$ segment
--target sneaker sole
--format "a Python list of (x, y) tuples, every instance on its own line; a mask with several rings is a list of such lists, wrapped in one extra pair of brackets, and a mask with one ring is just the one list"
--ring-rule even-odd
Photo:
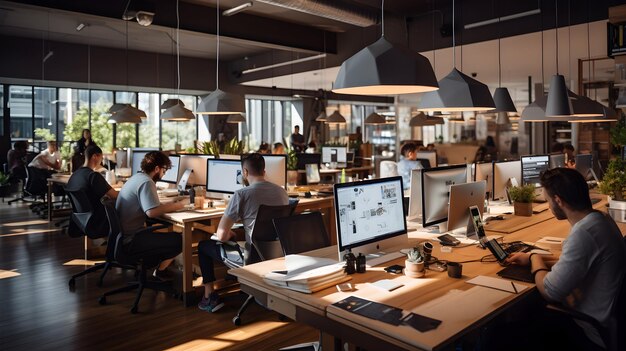
[(206, 311), (208, 311), (212, 313), (216, 312), (222, 308), (223, 306), (224, 308), (224, 303), (222, 303), (224, 302), (220, 303), (214, 306), (212, 309)]

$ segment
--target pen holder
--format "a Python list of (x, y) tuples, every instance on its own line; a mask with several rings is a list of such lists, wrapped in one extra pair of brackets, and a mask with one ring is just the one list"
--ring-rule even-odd
[(461, 278), (462, 276), (462, 264), (457, 262), (448, 262), (447, 265), (448, 276), (452, 278)]

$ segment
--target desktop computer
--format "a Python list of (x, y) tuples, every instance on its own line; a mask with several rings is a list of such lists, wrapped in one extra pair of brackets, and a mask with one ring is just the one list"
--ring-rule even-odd
[[(435, 151), (418, 151), (416, 154), (417, 159), (422, 163), (422, 167), (424, 168), (428, 168), (437, 167), (437, 155)], [(422, 161), (427, 159), (428, 163), (429, 164), (425, 164), (427, 163)]]
[(297, 158), (297, 169), (299, 170), (303, 170), (305, 169), (307, 164), (317, 164), (319, 169), (321, 162), (322, 157), (321, 153), (298, 153), (296, 154)]
[(286, 189), (287, 177), (287, 155), (262, 155), (265, 161), (265, 170), (266, 174), (265, 176), (266, 180), (270, 182), (278, 185)]
[(409, 202), (407, 216), (407, 220), (412, 221), (421, 221), (422, 207), (422, 202), (421, 169), (413, 169), (411, 171), (409, 195)]
[(160, 181), (172, 184), (176, 184), (177, 183), (179, 178), (179, 174), (180, 156), (178, 155), (171, 155), (170, 154), (169, 159), (171, 163), (171, 168), (168, 170), (166, 172)]
[(482, 180), (486, 181), (486, 193), (491, 194), (492, 190), (493, 168), (493, 162), (486, 162), (484, 163), (475, 163), (474, 168), (474, 172), (472, 180), (475, 181), (482, 181)]
[[(407, 244), (407, 230), (404, 212), (402, 178), (398, 177), (386, 178), (339, 184), (334, 184), (334, 207), (336, 216), (337, 238), (339, 253), (339, 260), (343, 261), (344, 254), (357, 249), (358, 253), (369, 254), (383, 253), (392, 247)], [(391, 254), (387, 253), (375, 260), (380, 263), (402, 256), (399, 252)], [(371, 261), (369, 265), (376, 265)]]
[[(425, 169), (421, 171), (422, 212), (422, 224), (424, 228), (446, 222), (448, 219), (448, 213), (450, 190), (450, 186), (458, 184), (463, 184), (467, 182), (467, 173), (468, 167), (464, 164), (450, 166)], [(443, 232), (447, 229), (442, 226)]]
[(345, 166), (347, 163), (347, 147), (342, 147), (338, 146), (336, 147), (322, 147), (322, 163), (337, 163), (338, 166)]
[(141, 171), (141, 162), (147, 153), (153, 151), (159, 151), (159, 148), (128, 148), (128, 158), (130, 159), (131, 169), (131, 175), (134, 175)]
[(521, 163), (518, 159), (513, 161), (507, 161), (495, 162), (493, 163), (492, 200), (506, 199), (506, 189), (509, 184), (509, 179), (514, 178), (517, 182), (521, 177)]
[[(481, 216), (484, 208), (486, 181), (473, 182), (462, 184), (450, 185), (450, 194), (448, 212), (447, 231), (453, 231), (462, 228), (467, 228), (471, 218), (469, 208), (473, 206), (477, 207), (479, 209)], [(465, 233), (469, 235), (474, 232), (471, 230)]]
[(561, 167), (565, 167), (565, 155), (563, 154), (553, 154), (549, 156), (549, 164), (550, 164), (549, 168), (552, 169)]
[(540, 187), (540, 181), (541, 175), (544, 171), (549, 170), (550, 156), (546, 155), (539, 155), (535, 156), (521, 156), (521, 175), (522, 185), (526, 185), (531, 184), (536, 186), (534, 187)]
[(207, 167), (207, 160), (215, 158), (211, 155), (190, 154), (181, 155), (179, 170), (181, 174), (187, 169), (191, 169), (192, 171), (191, 175), (189, 176), (188, 183), (190, 186), (206, 185)]
[(243, 178), (240, 160), (216, 159), (208, 159), (206, 165), (206, 191), (209, 192), (231, 194), (243, 187)]

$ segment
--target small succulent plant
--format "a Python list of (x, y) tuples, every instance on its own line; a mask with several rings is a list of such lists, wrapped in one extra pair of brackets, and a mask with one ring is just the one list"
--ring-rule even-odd
[(419, 248), (415, 247), (410, 249), (407, 253), (407, 261), (414, 263), (419, 263), (423, 262), (424, 259), (422, 254)]

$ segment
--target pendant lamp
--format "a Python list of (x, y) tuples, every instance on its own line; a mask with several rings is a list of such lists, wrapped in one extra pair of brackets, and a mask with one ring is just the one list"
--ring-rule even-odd
[(456, 69), (455, 38), (455, 0), (453, 3), (453, 70), (445, 77), (439, 81), (439, 90), (429, 92), (423, 95), (418, 111), (447, 111), (451, 112), (466, 111), (486, 111), (495, 109), (495, 104), (487, 85), (484, 84), (464, 74)]
[(384, 0), (381, 0), (381, 38), (372, 44), (364, 48), (342, 63), (334, 84), (332, 91), (341, 94), (370, 95), (391, 95), (426, 92), (437, 90), (438, 86), (436, 77), (428, 59), (420, 54), (406, 47), (394, 45), (385, 38), (384, 29)]
[(325, 111), (323, 110), (317, 117), (315, 120), (315, 121), (320, 122), (325, 122), (327, 119), (327, 115)]
[(138, 124), (142, 123), (142, 119), (141, 114), (146, 115), (142, 111), (132, 106), (128, 105), (123, 108), (113, 113), (109, 119), (107, 123), (124, 124), (124, 123), (131, 124)]
[(245, 113), (245, 99), (243, 95), (229, 93), (219, 89), (219, 75), (220, 31), (220, 24), (219, 20), (220, 16), (220, 1), (217, 0), (216, 16), (217, 20), (217, 43), (216, 66), (216, 89), (211, 93), (202, 99), (198, 106), (197, 111), (195, 111), (199, 114), (216, 115), (228, 115)]
[(546, 116), (551, 117), (568, 116), (572, 115), (572, 105), (568, 95), (568, 90), (565, 81), (564, 76), (559, 74), (558, 49), (558, 0), (555, 0), (556, 9), (555, 12), (555, 25), (556, 47), (556, 74), (552, 77), (547, 99), (546, 111)]
[(387, 122), (386, 121), (385, 117), (378, 114), (374, 112), (375, 113), (372, 113), (366, 118), (364, 123), (370, 125), (375, 125), (384, 124)]
[(510, 118), (509, 120), (508, 112), (503, 111), (499, 111), (497, 112), (496, 123), (498, 125), (509, 125), (510, 123)]
[(330, 124), (344, 124), (347, 122), (346, 121), (345, 117), (340, 114), (339, 111), (335, 110), (330, 116), (329, 115), (325, 123)]
[(245, 117), (243, 115), (239, 114), (233, 114), (228, 117), (226, 121), (228, 123), (234, 123), (232, 124), (239, 123), (245, 123), (246, 121)]
[(166, 109), (178, 104), (184, 107), (185, 106), (183, 102), (179, 99), (167, 99), (160, 105), (160, 109)]
[(107, 112), (111, 114), (112, 114), (119, 111), (128, 106), (130, 106), (130, 104), (124, 103), (115, 103), (109, 108)]
[[(498, 41), (498, 72), (499, 84), (493, 96), (495, 105), (496, 107), (495, 112), (498, 112), (497, 124), (509, 124), (508, 116), (505, 112), (518, 112), (513, 102), (509, 92), (506, 87), (502, 87), (501, 76), (501, 39), (499, 36)], [(494, 2), (494, 8), (496, 3)], [(498, 123), (499, 120), (502, 123)], [(500, 114), (503, 112), (505, 114)]]
[(181, 104), (177, 104), (168, 108), (162, 113), (160, 118), (163, 120), (175, 122), (186, 122), (195, 119), (195, 115), (191, 110), (187, 109)]

